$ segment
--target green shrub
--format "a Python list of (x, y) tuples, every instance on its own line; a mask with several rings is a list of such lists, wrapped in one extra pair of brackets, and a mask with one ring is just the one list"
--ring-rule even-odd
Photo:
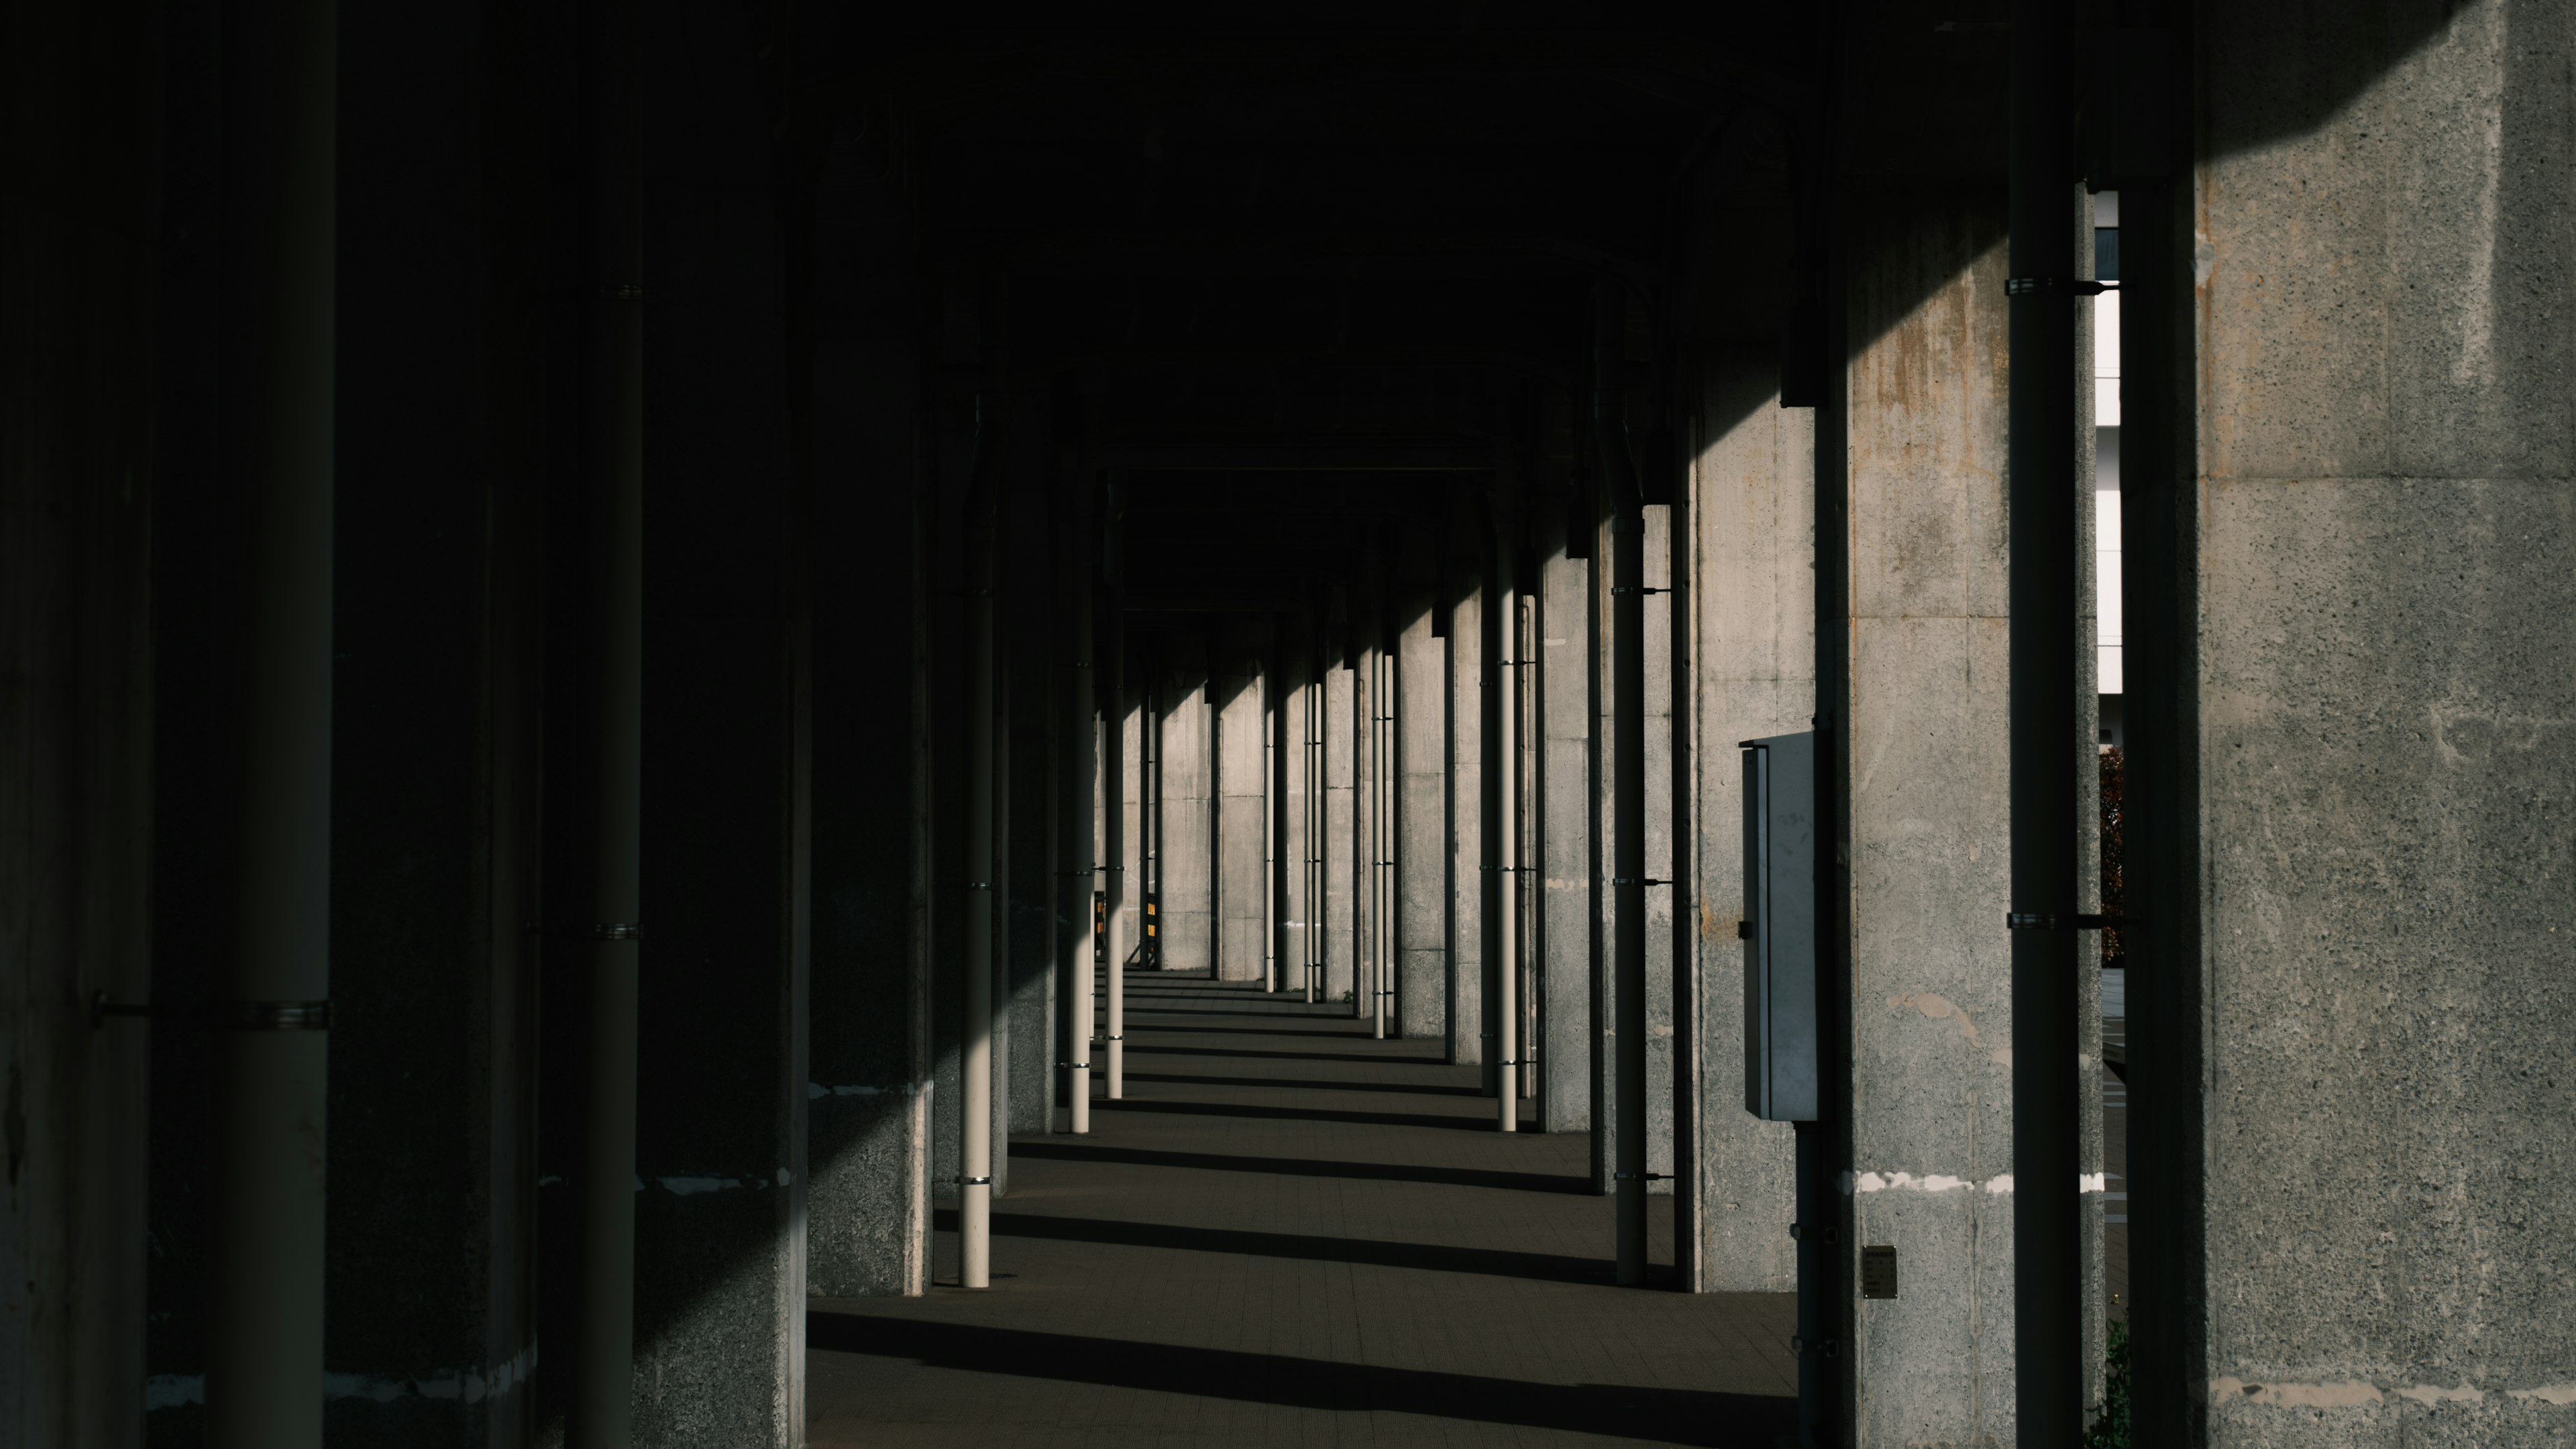
[(2129, 1326), (2124, 1319), (2109, 1323), (2105, 1365), (2105, 1399), (2096, 1418), (2081, 1442), (2081, 1449), (2129, 1449), (2131, 1442), (2131, 1379)]

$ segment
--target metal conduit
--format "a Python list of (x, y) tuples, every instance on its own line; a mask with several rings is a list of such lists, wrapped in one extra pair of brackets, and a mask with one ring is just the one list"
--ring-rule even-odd
[(588, 989), (589, 1034), (580, 1211), (581, 1292), (567, 1429), (574, 1449), (623, 1449), (631, 1440), (640, 952), (642, 676), (642, 192), (640, 162), (640, 33), (632, 5), (611, 2), (590, 11), (588, 86), (592, 249), (590, 447), (604, 529), (592, 647), (598, 662), (594, 760), (593, 920)]
[(1623, 335), (1624, 295), (1615, 282), (1605, 281), (1598, 291), (1593, 429), (1611, 509), (1613, 676), (1613, 931), (1615, 1160), (1617, 1282), (1640, 1286), (1646, 1277), (1647, 1189), (1644, 862), (1644, 671), (1642, 569), (1642, 498), (1626, 439), (1624, 415), (1616, 384)]
[(1497, 673), (1498, 726), (1493, 752), (1500, 765), (1495, 805), (1500, 818), (1496, 872), (1499, 936), (1497, 943), (1498, 1130), (1509, 1133), (1517, 1130), (1520, 1056), (1517, 927), (1517, 834), (1514, 826), (1517, 804), (1517, 596), (1507, 522), (1498, 512), (1495, 522), (1497, 536), (1497, 606), (1499, 615)]
[(2069, 9), (2039, 0), (2015, 0), (2011, 37), (2008, 450), (2011, 924), (2012, 946), (2015, 1373), (2017, 1421), (2033, 1443), (2072, 1442), (2085, 1428), (2078, 1109), (2089, 1089), (2078, 1060), (2076, 912), (2079, 908), (2078, 678), (2077, 563), (2077, 471), (2077, 213), (2083, 201), (2073, 142), (2073, 19)]
[(1107, 980), (1105, 1097), (1111, 1101), (1123, 1099), (1123, 980), (1127, 930), (1124, 915), (1127, 899), (1125, 861), (1125, 722), (1127, 705), (1125, 686), (1126, 635), (1122, 593), (1113, 577), (1108, 609), (1109, 621), (1102, 686), (1108, 710), (1103, 732), (1107, 763), (1102, 807), (1107, 811), (1106, 840), (1108, 861), (1107, 946), (1103, 967)]
[(1070, 1047), (1068, 1125), (1074, 1135), (1090, 1131), (1091, 1048), (1095, 992), (1095, 943), (1091, 914), (1097, 875), (1093, 797), (1101, 715), (1094, 678), (1093, 602), (1094, 582), (1078, 519), (1070, 552), (1077, 561), (1070, 633), (1074, 662), (1069, 704), (1081, 712), (1075, 769), (1068, 784), (1081, 792), (1074, 861), (1066, 877), (1082, 882), (1082, 928), (1071, 936), (1064, 967), (1074, 984), (1071, 1029), (1065, 1034)]
[(998, 443), (979, 397), (975, 451), (967, 515), (970, 580), (969, 617), (968, 781), (963, 915), (964, 973), (961, 1054), (959, 1243), (961, 1287), (989, 1287), (994, 1042), (995, 852), (995, 626), (993, 600), (998, 503), (996, 480)]
[(239, 914), (227, 999), (212, 1003), (216, 1148), (208, 1335), (207, 1440), (224, 1449), (319, 1449), (322, 1420), (331, 776), (336, 206), (336, 8), (326, 0), (248, 8), (226, 31), (241, 73), (226, 95), (228, 205), (238, 207), (225, 268), (246, 310), (226, 343), (242, 397), (240, 466), (246, 537), (240, 797), (234, 864)]

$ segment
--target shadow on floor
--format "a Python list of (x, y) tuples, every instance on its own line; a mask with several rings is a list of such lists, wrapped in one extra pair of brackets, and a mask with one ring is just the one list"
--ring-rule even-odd
[(1596, 1196), (1588, 1177), (1444, 1167), (1424, 1164), (1348, 1162), (1332, 1160), (1198, 1153), (1098, 1146), (1063, 1142), (1014, 1140), (1009, 1149), (1011, 1156), (1204, 1170), (1237, 1171), (1293, 1176), (1415, 1182), (1477, 1188)]
[[(1145, 1031), (1208, 1034), (1319, 1037), (1329, 1037), (1347, 1040), (1364, 1039), (1361, 1032), (1354, 1028), (1322, 1029), (1257, 1026), (1210, 1026), (1163, 1024), (1142, 1024), (1131, 1021), (1124, 1024), (1127, 1032)], [(1181, 1015), (1194, 1014), (1242, 1017), (1246, 1013), (1197, 1013), (1156, 1009), (1136, 1014)]]
[(1446, 1062), (1436, 1055), (1403, 1055), (1388, 1053), (1338, 1053), (1286, 1050), (1266, 1050), (1228, 1047), (1198, 1047), (1130, 1044), (1125, 1053), (1130, 1057), (1145, 1054), (1359, 1063), (1371, 1065), (1413, 1065), (1446, 1066)]
[(912, 1359), (929, 1366), (1330, 1411), (1407, 1413), (1575, 1433), (1608, 1433), (1672, 1444), (1768, 1446), (1780, 1434), (1794, 1432), (1795, 1400), (1785, 1397), (1589, 1384), (1566, 1386), (1434, 1371), (1411, 1370), (1189, 1346), (1136, 1342), (814, 1309), (808, 1313), (807, 1342), (815, 1350)]
[(1332, 1092), (1382, 1092), (1493, 1100), (1492, 1090), (1473, 1086), (1420, 1083), (1401, 1083), (1183, 1074), (1128, 1070), (1125, 1080), (1231, 1087), (1275, 1088)]
[[(1608, 1284), (1615, 1278), (1611, 1260), (1507, 1250), (1463, 1247), (996, 1211), (990, 1217), (991, 1232), (997, 1236), (1345, 1263), (1571, 1283)], [(937, 1209), (934, 1224), (941, 1233), (955, 1232), (955, 1209)]]
[(1498, 1132), (1497, 1121), (1489, 1116), (1390, 1113), (1250, 1104), (1219, 1103), (1127, 1097), (1114, 1100), (1104, 1098), (1093, 1103), (1094, 1112), (1124, 1111), (1277, 1120), (1332, 1122), (1362, 1125)]

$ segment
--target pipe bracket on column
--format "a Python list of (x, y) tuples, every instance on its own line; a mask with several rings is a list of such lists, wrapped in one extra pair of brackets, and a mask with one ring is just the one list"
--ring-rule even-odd
[(600, 923), (593, 926), (592, 935), (595, 940), (606, 941), (628, 941), (640, 939), (640, 925), (631, 923)]
[(2083, 913), (2067, 914), (2008, 912), (2006, 923), (2009, 930), (2037, 930), (2056, 929), (2085, 930), (2122, 930), (2126, 924), (2123, 916)]
[(2056, 277), (2024, 277), (2007, 279), (2007, 296), (2032, 296), (2059, 293), (2078, 296), (2095, 296), (2118, 289), (2118, 283)]
[(990, 1185), (992, 1181), (991, 1176), (972, 1176), (970, 1177), (960, 1177), (959, 1182), (963, 1185), (969, 1186), (978, 1185)]
[(223, 1000), (207, 1002), (201, 1010), (203, 1020), (210, 1026), (238, 1030), (329, 1030), (332, 1004), (327, 1000), (278, 1001)]

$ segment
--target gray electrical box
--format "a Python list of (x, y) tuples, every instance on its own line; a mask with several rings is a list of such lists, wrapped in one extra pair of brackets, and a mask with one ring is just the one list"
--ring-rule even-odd
[(1743, 742), (1745, 903), (1744, 914), (1746, 1108), (1766, 1121), (1813, 1121), (1819, 1118), (1821, 1040), (1817, 983), (1817, 853), (1821, 834), (1816, 817), (1816, 735), (1812, 732)]

